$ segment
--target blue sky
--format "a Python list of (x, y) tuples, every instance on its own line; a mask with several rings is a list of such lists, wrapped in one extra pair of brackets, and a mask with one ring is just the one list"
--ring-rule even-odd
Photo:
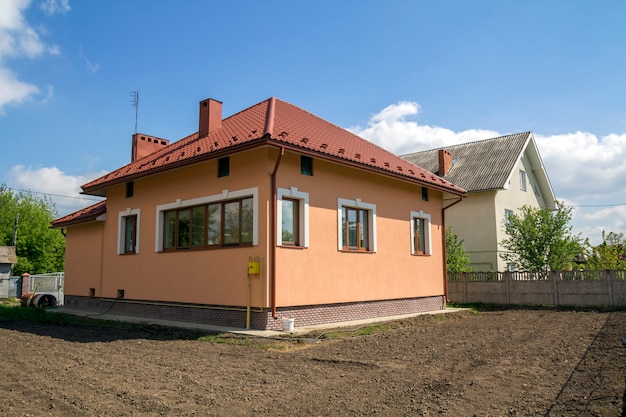
[[(573, 229), (598, 244), (602, 230), (626, 233), (626, 61), (626, 2), (562, 0), (538, 1), (429, 1), (407, 0), (280, 1), (44, 0), (0, 0), (0, 181), (14, 189), (77, 197), (83, 183), (130, 162), (130, 139), (135, 127), (135, 112), (130, 99), (131, 91), (139, 91), (138, 131), (175, 141), (197, 130), (197, 102), (210, 97), (222, 101), (225, 117), (271, 96), (279, 97), (400, 154), (527, 130), (533, 131), (557, 198), (574, 207)], [(52, 196), (61, 215), (94, 203), (90, 200)]]

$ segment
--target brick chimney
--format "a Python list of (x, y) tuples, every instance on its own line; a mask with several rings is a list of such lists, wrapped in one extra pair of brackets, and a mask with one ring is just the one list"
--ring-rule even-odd
[(445, 176), (449, 171), (453, 165), (451, 153), (441, 148), (438, 152), (439, 168), (438, 175), (441, 177)]
[(207, 99), (200, 102), (199, 121), (199, 137), (204, 137), (222, 127), (222, 102), (212, 99)]
[(155, 137), (137, 133), (132, 136), (132, 145), (131, 162), (135, 162), (135, 161), (155, 152), (169, 145), (169, 140), (162, 139)]

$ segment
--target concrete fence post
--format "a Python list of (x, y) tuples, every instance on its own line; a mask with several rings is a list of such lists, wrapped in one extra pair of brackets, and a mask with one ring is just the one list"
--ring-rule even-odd
[(615, 275), (615, 271), (613, 270), (604, 270), (603, 272), (603, 276), (607, 283), (608, 291), (608, 304), (611, 308), (614, 304), (613, 293), (613, 282)]
[(467, 295), (468, 279), (467, 280), (468, 273), (466, 272), (462, 272), (463, 282), (463, 302), (466, 303), (468, 302), (468, 293)]
[(510, 289), (512, 277), (512, 273), (510, 271), (506, 271), (502, 274), (505, 282), (506, 294), (506, 304), (509, 305), (511, 304), (511, 291)]
[(559, 293), (560, 288), (559, 287), (560, 276), (560, 272), (556, 271), (552, 271), (549, 273), (552, 279), (553, 283), (554, 300), (554, 304), (557, 308), (560, 304), (560, 300)]

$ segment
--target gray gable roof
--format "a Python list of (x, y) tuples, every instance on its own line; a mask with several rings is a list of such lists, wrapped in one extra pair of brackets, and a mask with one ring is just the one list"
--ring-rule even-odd
[(439, 166), (438, 151), (444, 149), (451, 153), (453, 161), (452, 167), (444, 178), (466, 190), (472, 192), (506, 188), (512, 172), (532, 137), (532, 132), (523, 132), (479, 141), (450, 146), (404, 155), (402, 157), (415, 164), (422, 167), (431, 172), (438, 174)]

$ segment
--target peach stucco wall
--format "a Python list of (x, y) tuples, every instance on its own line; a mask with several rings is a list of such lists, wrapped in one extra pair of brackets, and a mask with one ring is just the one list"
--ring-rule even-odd
[[(441, 213), (442, 195), (430, 189), (429, 202), (422, 201), (420, 187), (340, 165), (318, 160), (314, 161), (314, 177), (299, 175), (299, 155), (287, 154), (280, 167), (277, 183), (280, 188), (297, 187), (299, 191), (309, 193), (310, 215), (310, 243), (308, 248), (299, 249), (280, 247), (277, 252), (277, 304), (288, 306), (427, 296), (443, 294), (443, 269), (441, 227)], [(377, 253), (342, 252), (338, 250), (337, 222), (338, 198), (352, 200), (361, 199), (364, 203), (376, 204), (377, 224)], [(411, 256), (410, 212), (421, 210), (431, 215), (432, 256)]]
[[(250, 255), (262, 258), (262, 275), (252, 277), (252, 306), (270, 307), (269, 261), (271, 178), (278, 154), (275, 148), (263, 148), (231, 155), (229, 176), (217, 179), (217, 162), (213, 160), (136, 180), (133, 197), (126, 198), (124, 184), (108, 189), (106, 222), (69, 227), (66, 261), (66, 295), (87, 295), (90, 288), (96, 288), (96, 296), (114, 298), (120, 288), (128, 299), (245, 306), (248, 298), (247, 262)], [(420, 187), (359, 170), (314, 159), (314, 176), (300, 175), (299, 155), (286, 153), (278, 170), (277, 186), (281, 188), (297, 187), (300, 191), (310, 193), (310, 243), (308, 249), (277, 248), (276, 285), (277, 306), (287, 306), (439, 295), (443, 295), (443, 277), (441, 229), (441, 193), (430, 190), (429, 202), (422, 202)], [(234, 191), (258, 187), (258, 246), (194, 251), (157, 252), (155, 246), (156, 206), (218, 194), (226, 190)], [(377, 253), (346, 253), (337, 250), (337, 198), (357, 199), (377, 205)], [(139, 254), (117, 255), (119, 213), (129, 210), (140, 210)], [(410, 247), (410, 214), (411, 210), (431, 214), (431, 256), (412, 256)], [(100, 241), (103, 256), (100, 264)]]
[(105, 223), (101, 221), (71, 227), (67, 229), (66, 249), (65, 276), (72, 278), (64, 281), (64, 290), (65, 294), (69, 294), (87, 296), (90, 288), (98, 288), (100, 285), (103, 233)]

